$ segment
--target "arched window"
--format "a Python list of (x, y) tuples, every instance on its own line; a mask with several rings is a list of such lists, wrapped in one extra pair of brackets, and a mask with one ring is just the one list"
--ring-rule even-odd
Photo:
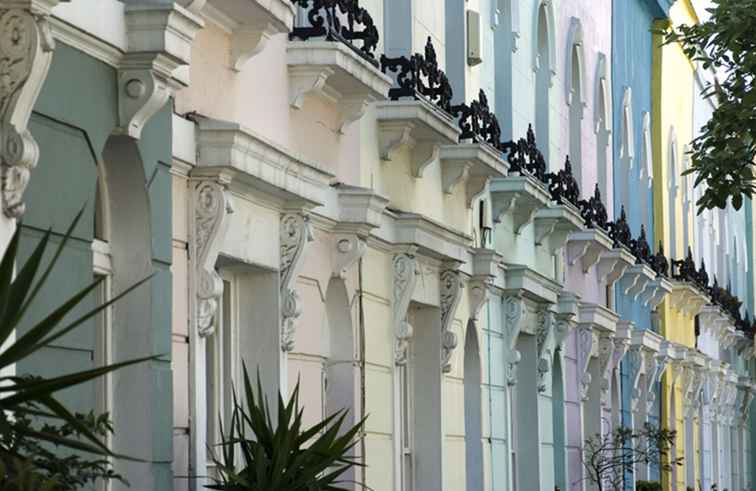
[(553, 7), (550, 1), (542, 1), (537, 11), (536, 31), (537, 35), (535, 45), (536, 50), (534, 60), (535, 82), (535, 133), (545, 157), (549, 161), (551, 135), (550, 126), (550, 91), (552, 83), (552, 78), (555, 73), (555, 59), (553, 30), (554, 22)]
[(583, 65), (583, 38), (581, 22), (577, 19), (572, 17), (571, 21), (568, 49), (567, 88), (566, 101), (569, 107), (569, 153), (572, 164), (573, 172), (581, 188), (583, 188), (582, 157), (582, 129), (583, 111), (585, 107)]
[(471, 318), (467, 325), (464, 352), (464, 407), (465, 425), (466, 471), (466, 489), (470, 491), (482, 491), (484, 483), (482, 438), (481, 374), (481, 364), (478, 339), (475, 322)]
[(632, 95), (631, 88), (626, 87), (623, 94), (621, 126), (620, 131), (620, 147), (619, 155), (621, 168), (620, 199), (621, 204), (630, 209), (632, 190), (631, 188), (634, 182), (633, 176), (635, 151), (634, 138), (634, 129), (632, 115)]
[[(612, 127), (611, 104), (610, 90), (611, 85), (609, 80), (606, 57), (605, 53), (599, 53), (597, 65), (595, 119), (595, 129), (597, 137), (597, 165), (598, 183), (600, 191), (606, 202), (612, 202), (612, 197), (609, 193), (609, 175), (610, 169), (607, 156), (610, 149)], [(621, 203), (628, 205), (627, 200)]]
[(677, 227), (676, 223), (678, 212), (677, 202), (678, 198), (678, 177), (679, 173), (678, 154), (678, 146), (675, 128), (671, 126), (669, 138), (668, 161), (668, 173), (667, 177), (668, 197), (669, 204), (668, 209), (669, 237), (670, 241), (669, 246), (669, 254), (674, 258), (679, 258), (681, 255), (677, 249), (678, 244), (676, 238)]
[(640, 199), (640, 211), (641, 223), (646, 224), (646, 230), (652, 230), (651, 224), (650, 207), (651, 198), (653, 190), (653, 167), (651, 129), (651, 121), (649, 112), (644, 112), (642, 118), (642, 140), (640, 149), (641, 153), (640, 158), (640, 182), (641, 186)]

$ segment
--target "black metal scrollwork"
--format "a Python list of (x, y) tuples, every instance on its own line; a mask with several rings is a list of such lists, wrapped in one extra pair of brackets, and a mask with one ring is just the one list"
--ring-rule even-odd
[(547, 173), (546, 178), (548, 187), (552, 200), (558, 203), (563, 204), (569, 203), (575, 206), (578, 206), (580, 194), (579, 186), (572, 173), (572, 168), (569, 156), (566, 159), (564, 168), (556, 173)]
[(454, 116), (459, 118), (458, 124), (461, 131), (460, 141), (470, 140), (476, 143), (487, 143), (497, 149), (501, 148), (501, 130), (496, 116), (490, 111), (487, 98), (485, 92), (481, 89), (477, 100), (473, 100), (469, 105), (465, 103), (451, 106), (451, 112)]
[(697, 284), (698, 274), (693, 257), (691, 249), (689, 247), (685, 259), (681, 260), (672, 260), (671, 264), (672, 266), (672, 277), (677, 280), (683, 281), (687, 281), (691, 283)]
[(650, 265), (651, 261), (651, 252), (646, 235), (645, 227), (642, 223), (639, 236), (637, 239), (633, 239), (630, 247), (631, 251), (636, 258), (636, 263), (639, 264), (645, 263)]
[(582, 215), (587, 227), (592, 228), (596, 228), (596, 227), (607, 230), (607, 225), (608, 217), (606, 209), (602, 201), (601, 194), (598, 184), (596, 184), (593, 196), (587, 200), (581, 200), (579, 206)]
[(521, 138), (517, 141), (511, 141), (500, 145), (500, 149), (508, 154), (507, 159), (510, 166), (509, 171), (530, 174), (546, 184), (546, 162), (542, 152), (537, 148), (535, 134), (530, 124), (525, 138)]
[[(309, 26), (299, 26), (294, 28), (290, 34), (290, 39), (300, 39), (305, 41), (311, 38), (324, 38), (329, 41), (339, 41), (344, 43), (372, 64), (377, 67), (378, 63), (374, 55), (379, 39), (379, 32), (371, 16), (367, 10), (359, 6), (358, 0), (292, 0), (294, 4), (306, 10)], [(354, 45), (353, 41), (362, 41), (361, 46)]]
[(658, 275), (666, 277), (669, 275), (669, 263), (664, 251), (663, 245), (660, 240), (659, 244), (659, 248), (656, 254), (651, 257), (650, 266)]
[(391, 100), (397, 100), (404, 97), (415, 98), (422, 96), (446, 112), (451, 113), (451, 102), (453, 94), (452, 88), (444, 71), (439, 68), (435, 49), (429, 35), (425, 48), (425, 54), (414, 53), (410, 58), (403, 56), (390, 58), (382, 54), (380, 61), (383, 73), (391, 72), (396, 74), (396, 82), (398, 87), (391, 88), (388, 95)]
[(701, 265), (696, 274), (696, 279), (695, 283), (699, 286), (699, 288), (705, 292), (708, 292), (708, 288), (709, 278), (708, 274), (706, 270), (705, 263), (702, 258)]
[(627, 220), (624, 204), (621, 208), (620, 217), (616, 220), (608, 224), (608, 230), (610, 238), (614, 241), (614, 247), (624, 247), (630, 250), (632, 250), (633, 245), (632, 234), (629, 226)]

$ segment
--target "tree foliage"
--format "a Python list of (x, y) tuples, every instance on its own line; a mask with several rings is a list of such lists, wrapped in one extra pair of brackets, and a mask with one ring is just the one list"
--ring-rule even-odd
[(690, 174), (695, 174), (695, 186), (705, 183), (705, 187), (698, 202), (699, 213), (705, 209), (724, 208), (729, 201), (735, 209), (740, 209), (745, 197), (751, 197), (756, 187), (754, 181), (754, 161), (756, 157), (756, 91), (754, 85), (756, 72), (756, 0), (714, 0), (714, 7), (708, 10), (712, 17), (697, 25), (683, 25), (667, 32), (666, 42), (679, 42), (689, 59), (699, 62), (705, 70), (713, 70), (718, 76), (718, 83), (708, 84), (704, 90), (704, 96), (714, 98), (716, 106), (712, 117), (701, 130), (701, 134), (692, 142)]
[(614, 491), (624, 490), (625, 475), (633, 471), (634, 467), (639, 464), (659, 466), (662, 471), (671, 471), (675, 466), (682, 465), (683, 458), (672, 458), (670, 452), (676, 436), (676, 432), (665, 429), (661, 429), (646, 423), (640, 431), (635, 432), (629, 428), (621, 427), (614, 429), (611, 433), (597, 434), (585, 441), (583, 456), (583, 465), (586, 471), (585, 479), (595, 484), (599, 491), (609, 490)]
[(274, 423), (258, 377), (256, 395), (250, 383), (246, 368), (244, 367), (245, 400), (241, 403), (234, 397), (234, 406), (227, 432), (221, 427), (223, 442), (219, 445), (221, 455), (212, 457), (219, 471), (219, 477), (208, 489), (231, 491), (337, 491), (346, 489), (339, 486), (341, 476), (353, 467), (363, 465), (352, 455), (352, 450), (359, 441), (358, 436), (363, 427), (364, 420), (347, 429), (342, 429), (347, 412), (343, 410), (328, 417), (309, 428), (303, 428), (303, 410), (299, 405), (299, 382), (295, 387), (289, 400), (286, 404), (279, 393), (277, 411), (277, 424)]

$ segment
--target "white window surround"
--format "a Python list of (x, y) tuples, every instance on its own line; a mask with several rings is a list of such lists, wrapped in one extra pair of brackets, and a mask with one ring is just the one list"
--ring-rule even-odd
[(622, 187), (620, 197), (621, 203), (627, 206), (631, 202), (630, 197), (632, 193), (631, 188), (634, 181), (633, 176), (635, 152), (634, 133), (634, 127), (632, 113), (632, 92), (630, 87), (625, 87), (623, 95), (621, 128), (620, 131), (620, 160), (622, 176), (620, 182)]
[(336, 131), (343, 133), (347, 125), (361, 118), (370, 103), (381, 100), (385, 100), (393, 80), (341, 42), (334, 42), (318, 40), (289, 41), (287, 47), (287, 61), (289, 76), (289, 100), (291, 108), (299, 110), (303, 107), (306, 96), (311, 94), (322, 98), (337, 106), (340, 116), (340, 121)]
[[(93, 255), (93, 270), (95, 277), (102, 277), (103, 279), (96, 293), (97, 297), (96, 302), (98, 306), (112, 299), (112, 282), (113, 270), (109, 243), (99, 239), (94, 239), (91, 246)], [(112, 349), (112, 308), (108, 307), (98, 314), (95, 336), (95, 342), (94, 361), (95, 367), (105, 366), (113, 362)], [(113, 409), (112, 384), (112, 374), (106, 374), (96, 380), (96, 402), (95, 411), (99, 414), (112, 413)], [(97, 480), (96, 491), (110, 491), (111, 483), (107, 480)], [(105, 443), (111, 448), (113, 435), (109, 434), (105, 438)]]
[[(542, 64), (541, 55), (539, 51), (540, 40), (539, 36), (543, 34), (547, 37), (546, 41), (546, 45), (548, 53), (548, 69), (552, 79), (556, 74), (556, 48), (555, 33), (556, 19), (552, 0), (540, 0), (537, 7), (534, 11), (533, 28), (532, 32), (537, 33), (533, 43), (534, 48), (533, 57), (533, 71), (537, 72)], [(542, 34), (539, 29), (540, 23), (540, 18), (542, 11), (546, 22), (546, 32)], [(515, 1), (511, 3), (519, 3)]]

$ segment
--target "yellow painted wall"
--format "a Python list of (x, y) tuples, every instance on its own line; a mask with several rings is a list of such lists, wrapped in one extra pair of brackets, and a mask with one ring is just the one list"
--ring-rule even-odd
[[(686, 253), (684, 246), (682, 187), (683, 180), (680, 176), (684, 154), (683, 147), (692, 140), (694, 83), (695, 68), (677, 43), (663, 45), (663, 35), (657, 31), (654, 35), (653, 46), (652, 99), (653, 134), (655, 235), (661, 240), (668, 257), (683, 258)], [(694, 438), (694, 453), (698, 455), (700, 442), (694, 437), (698, 430), (694, 426), (692, 435), (685, 435), (682, 400), (679, 381), (675, 387), (670, 386), (672, 374), (671, 370), (667, 370), (664, 375), (662, 389), (662, 417), (666, 427), (677, 431), (676, 454), (685, 458), (684, 466), (678, 468), (674, 474), (678, 489), (685, 489), (686, 466), (694, 465), (696, 482), (701, 475), (696, 456), (685, 456), (686, 438)], [(662, 334), (666, 339), (688, 347), (695, 347), (694, 318), (672, 309), (669, 301), (665, 301), (659, 308)], [(670, 20), (655, 23), (655, 30), (660, 31), (672, 26), (698, 22), (689, 0), (680, 0), (670, 9)], [(677, 146), (676, 166), (671, 166), (671, 145), (673, 131), (676, 136)], [(669, 473), (664, 473), (662, 481), (664, 489), (670, 489), (673, 476)], [(669, 185), (675, 177), (678, 188), (673, 201)], [(692, 229), (688, 232), (692, 238)]]

